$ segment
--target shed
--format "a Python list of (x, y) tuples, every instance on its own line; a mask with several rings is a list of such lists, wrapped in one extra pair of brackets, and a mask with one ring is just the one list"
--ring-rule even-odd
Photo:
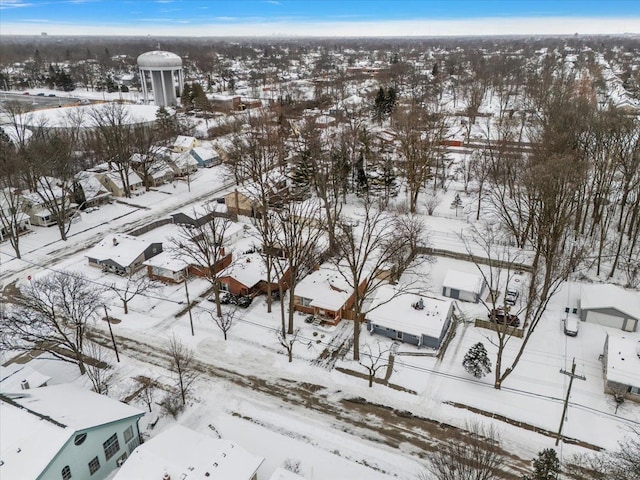
[(442, 295), (444, 296), (463, 301), (478, 303), (482, 298), (487, 285), (482, 276), (478, 274), (469, 273), (452, 270), (448, 270), (442, 285)]
[(598, 324), (630, 332), (637, 332), (640, 321), (640, 292), (628, 290), (611, 284), (582, 285), (580, 297), (580, 317), (582, 321)]

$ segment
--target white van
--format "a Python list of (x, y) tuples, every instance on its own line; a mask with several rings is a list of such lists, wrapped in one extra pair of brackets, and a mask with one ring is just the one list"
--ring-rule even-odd
[(579, 319), (575, 317), (567, 317), (564, 321), (564, 333), (568, 336), (577, 336), (579, 329)]

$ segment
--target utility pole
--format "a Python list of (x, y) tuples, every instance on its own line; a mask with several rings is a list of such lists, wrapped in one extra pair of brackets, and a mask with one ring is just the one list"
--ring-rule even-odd
[(194, 330), (193, 320), (192, 316), (191, 307), (189, 296), (188, 288), (187, 284), (188, 276), (184, 277), (185, 290), (186, 292), (187, 306), (190, 322), (191, 332), (193, 337), (195, 335)]
[(564, 406), (560, 424), (555, 444), (557, 447), (560, 441), (563, 427), (565, 421), (565, 417), (568, 407), (568, 403), (573, 381), (575, 377), (582, 380), (586, 380), (585, 376), (575, 374), (576, 365), (575, 362), (575, 358), (573, 358), (571, 372), (567, 372), (567, 371), (561, 368), (560, 373), (570, 376), (570, 380), (566, 396), (564, 403)]
[(106, 305), (103, 305), (105, 313), (105, 318), (107, 322), (109, 329), (116, 357), (118, 364), (120, 361), (119, 356), (116, 344), (114, 335), (112, 329), (111, 323), (108, 314)]

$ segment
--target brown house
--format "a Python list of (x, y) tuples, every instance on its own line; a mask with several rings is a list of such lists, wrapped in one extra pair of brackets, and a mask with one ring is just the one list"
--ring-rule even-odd
[[(266, 267), (263, 257), (257, 253), (253, 253), (241, 257), (220, 272), (219, 279), (221, 286), (221, 290), (229, 292), (234, 295), (254, 295), (267, 292)], [(275, 275), (271, 282), (271, 291), (277, 291), (282, 284), (283, 289), (288, 288), (288, 284), (290, 277), (290, 272), (287, 268), (282, 276)]]
[[(353, 289), (343, 277), (335, 266), (330, 264), (325, 264), (300, 281), (296, 287), (294, 301), (296, 311), (314, 315), (326, 322), (334, 325), (340, 322), (343, 318), (352, 319), (355, 300), (355, 293)], [(366, 287), (368, 281), (364, 280), (359, 287), (359, 292), (362, 293)]]

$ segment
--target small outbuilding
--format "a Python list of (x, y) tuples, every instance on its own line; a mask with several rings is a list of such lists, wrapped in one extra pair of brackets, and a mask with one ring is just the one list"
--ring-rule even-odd
[(448, 270), (442, 285), (442, 294), (443, 296), (463, 301), (477, 303), (482, 299), (487, 288), (487, 284), (480, 274), (469, 273), (452, 270)]
[(426, 347), (436, 350), (440, 348), (452, 322), (455, 302), (444, 298), (415, 294), (398, 295), (393, 286), (385, 285), (379, 288), (373, 301), (371, 310), (366, 316), (366, 321), (369, 331), (373, 334), (381, 335), (420, 347)]
[(580, 317), (582, 321), (593, 323), (630, 332), (637, 332), (640, 321), (640, 292), (627, 290), (612, 284), (594, 284), (582, 286), (580, 296)]

